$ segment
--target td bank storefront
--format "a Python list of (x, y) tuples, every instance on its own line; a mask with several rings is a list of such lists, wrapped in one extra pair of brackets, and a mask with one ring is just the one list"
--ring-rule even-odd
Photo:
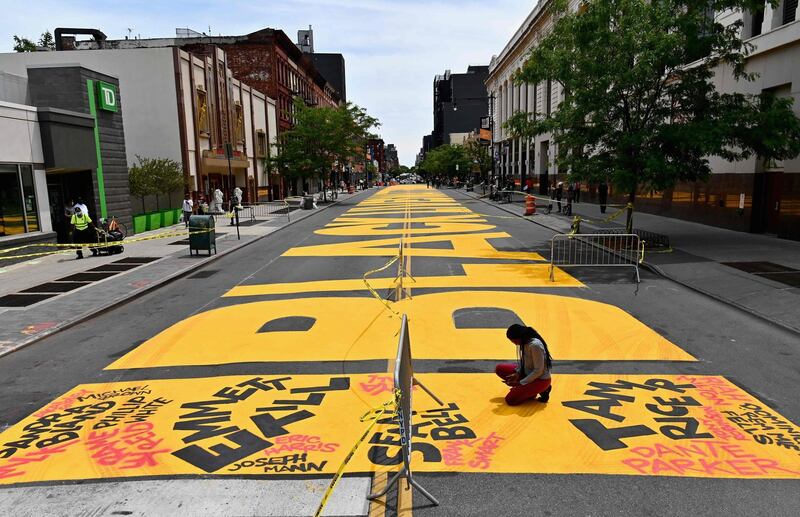
[[(69, 217), (71, 208), (78, 200), (86, 205), (93, 220), (113, 216), (126, 224), (130, 224), (130, 205), (121, 108), (116, 79), (79, 66), (59, 66), (55, 67), (28, 67), (26, 77), (0, 73), (0, 136), (8, 145), (0, 148), (0, 249), (44, 242), (70, 242)], [(8, 87), (8, 82), (15, 82), (19, 87), (15, 98), (13, 89)]]
[[(40, 214), (37, 202), (37, 194), (35, 185), (33, 164), (29, 163), (20, 164), (16, 163), (0, 163), (0, 237), (19, 235), (30, 233), (40, 233), (44, 228), (40, 223)], [(47, 230), (47, 225), (43, 226)]]

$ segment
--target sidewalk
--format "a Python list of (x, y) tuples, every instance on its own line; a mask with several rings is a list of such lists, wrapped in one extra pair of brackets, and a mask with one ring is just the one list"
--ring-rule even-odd
[[(645, 265), (663, 276), (709, 296), (794, 331), (800, 333), (800, 250), (800, 242), (729, 230), (662, 216), (637, 212), (633, 214), (635, 228), (669, 236), (672, 250), (668, 252), (647, 253), (645, 257)], [(589, 233), (599, 229), (624, 227), (624, 214), (613, 222), (600, 221), (619, 209), (608, 208), (606, 214), (601, 214), (597, 204), (580, 203), (573, 205), (573, 214), (589, 219), (581, 223), (581, 233)], [(526, 219), (559, 233), (569, 233), (572, 218), (558, 214), (547, 215), (538, 213)], [(499, 208), (523, 217), (524, 203), (498, 204), (482, 199)], [(467, 193), (475, 198), (481, 197), (478, 193)]]
[[(0, 357), (65, 328), (186, 274), (222, 256), (338, 203), (370, 191), (360, 191), (354, 194), (340, 194), (338, 201), (324, 205), (315, 210), (295, 210), (290, 213), (290, 222), (285, 215), (257, 217), (255, 223), (240, 221), (241, 240), (237, 240), (236, 229), (222, 217), (216, 219), (217, 255), (189, 255), (188, 235), (126, 243), (123, 254), (107, 256), (93, 256), (85, 250), (83, 260), (76, 260), (75, 253), (51, 255), (7, 266), (0, 265), (0, 329)], [(135, 235), (132, 239), (185, 231), (182, 223), (171, 227)]]

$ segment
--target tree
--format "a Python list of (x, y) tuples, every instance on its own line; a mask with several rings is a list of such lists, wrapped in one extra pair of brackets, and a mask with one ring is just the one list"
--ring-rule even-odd
[(170, 198), (171, 205), (171, 193), (185, 186), (182, 166), (174, 160), (166, 158), (144, 158), (136, 155), (138, 163), (129, 169), (129, 188), (131, 194), (141, 199), (143, 213), (145, 209), (145, 196), (156, 195), (157, 210), (159, 207), (158, 194), (167, 194)]
[(38, 44), (33, 42), (33, 41), (23, 37), (21, 38), (16, 35), (13, 36), (14, 45), (12, 49), (16, 52), (35, 52), (38, 47), (45, 48), (51, 50), (55, 50), (55, 42), (53, 36), (49, 31), (46, 31), (41, 34)]
[(138, 164), (129, 168), (129, 188), (131, 195), (135, 196), (140, 198), (142, 205), (142, 213), (146, 212), (145, 205), (145, 197), (156, 192), (156, 179), (150, 168), (143, 165), (143, 159), (137, 155)]
[(297, 179), (305, 180), (314, 178), (326, 181), (334, 170), (341, 171), (344, 165), (354, 160), (363, 159), (363, 152), (366, 141), (370, 136), (369, 130), (380, 125), (376, 119), (368, 115), (365, 110), (351, 103), (335, 107), (309, 107), (301, 99), (295, 99), (293, 117), (295, 121), (293, 128), (282, 133), (278, 139), (276, 156), (268, 158), (267, 166), (278, 170), (281, 175), (293, 182)]
[(48, 31), (43, 32), (41, 35), (38, 43), (39, 47), (46, 48), (50, 50), (55, 50), (55, 41), (52, 34)]
[(472, 160), (464, 146), (453, 144), (440, 146), (428, 152), (424, 161), (421, 167), (430, 174), (449, 177), (465, 175), (470, 173), (472, 166)]
[(482, 144), (478, 139), (473, 138), (466, 141), (464, 145), (467, 154), (472, 161), (472, 162), (479, 170), (481, 178), (485, 178), (487, 173), (491, 171), (492, 167), (492, 162), (490, 153), (487, 145)]
[[(741, 21), (724, 27), (708, 14), (733, 9), (756, 10), (762, 3), (754, 0), (595, 0), (584, 4), (578, 12), (568, 12), (565, 0), (557, 0), (551, 8), (555, 21), (552, 31), (533, 49), (516, 80), (527, 83), (558, 82), (564, 91), (563, 101), (548, 115), (535, 117), (520, 113), (511, 118), (506, 126), (517, 136), (531, 136), (551, 132), (557, 147), (557, 163), (578, 180), (608, 181), (627, 194), (632, 207), (638, 189), (662, 190), (673, 187), (677, 182), (702, 180), (710, 176), (709, 156), (719, 156), (728, 160), (742, 160), (755, 154), (782, 160), (800, 153), (800, 124), (791, 111), (790, 100), (772, 98), (770, 94), (754, 95), (718, 92), (712, 80), (718, 66), (728, 68), (737, 80), (753, 80), (754, 75), (746, 72), (746, 57), (751, 47), (740, 39)], [(627, 229), (632, 231), (632, 208), (628, 208)]]
[(23, 37), (21, 38), (14, 34), (13, 39), (14, 43), (13, 50), (16, 52), (32, 52), (36, 51), (36, 44), (32, 41), (28, 39)]
[(185, 190), (187, 186), (183, 171), (181, 164), (174, 160), (170, 159), (156, 158), (154, 166), (159, 193), (168, 195), (169, 207), (172, 208), (172, 203), (171, 194), (179, 190)]

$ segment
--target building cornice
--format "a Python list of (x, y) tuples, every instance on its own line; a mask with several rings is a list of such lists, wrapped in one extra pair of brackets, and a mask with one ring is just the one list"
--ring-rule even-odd
[(509, 62), (518, 55), (522, 43), (532, 37), (534, 27), (541, 19), (546, 7), (550, 6), (551, 0), (540, 0), (529, 14), (505, 46), (499, 55), (493, 57), (489, 66), (489, 74), (486, 81), (487, 85), (491, 82), (496, 81), (501, 71), (505, 70)]

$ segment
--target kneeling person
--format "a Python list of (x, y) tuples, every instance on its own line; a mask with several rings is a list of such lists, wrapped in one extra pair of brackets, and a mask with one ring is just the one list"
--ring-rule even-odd
[(518, 347), (518, 364), (509, 363), (497, 364), (496, 373), (511, 388), (505, 399), (508, 405), (515, 406), (539, 396), (542, 402), (548, 402), (551, 389), (551, 373), (552, 360), (547, 346), (544, 340), (537, 331), (530, 327), (514, 324), (508, 328), (506, 334), (508, 339)]

